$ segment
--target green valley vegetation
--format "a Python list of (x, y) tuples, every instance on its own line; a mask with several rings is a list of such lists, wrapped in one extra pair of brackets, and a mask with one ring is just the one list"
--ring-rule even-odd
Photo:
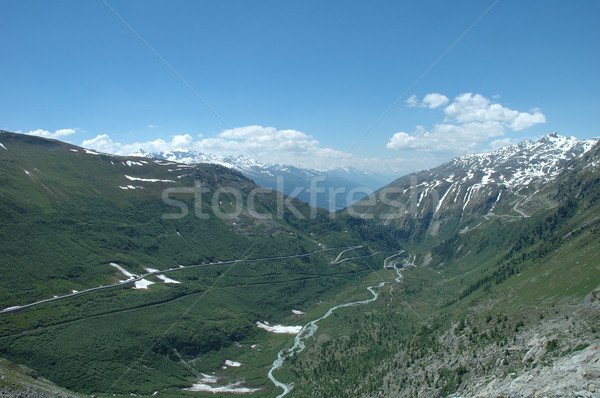
[[(416, 265), (403, 272), (403, 281), (391, 290), (384, 290), (380, 299), (368, 308), (347, 310), (322, 326), (321, 333), (306, 354), (292, 361), (287, 369), (290, 380), (295, 380), (296, 391), (290, 396), (387, 396), (410, 397), (433, 396), (576, 396), (594, 396), (599, 381), (600, 307), (600, 146), (596, 145), (592, 150), (571, 162), (564, 173), (528, 197), (534, 212), (517, 218), (511, 210), (521, 198), (509, 195), (501, 210), (475, 217), (464, 217), (451, 233), (447, 229), (442, 237), (420, 230), (428, 238), (416, 239), (409, 228), (404, 244)], [(458, 219), (446, 214), (447, 223), (456, 223)], [(431, 221), (431, 213), (421, 216)]]
[[(0, 138), (8, 150), (0, 151), (2, 259), (0, 293), (4, 307), (17, 306), (127, 279), (111, 262), (138, 276), (147, 273), (148, 289), (132, 289), (133, 282), (41, 304), (0, 316), (0, 357), (31, 367), (39, 376), (78, 393), (103, 395), (214, 396), (213, 392), (194, 392), (183, 390), (204, 379), (204, 384), (247, 388), (251, 396), (275, 397), (282, 393), (266, 376), (279, 350), (293, 346), (293, 336), (268, 332), (255, 324), (302, 326), (320, 317), (336, 305), (372, 297), (365, 287), (383, 282), (378, 299), (366, 305), (340, 308), (323, 320), (304, 351), (286, 360), (274, 376), (292, 387), (288, 397), (457, 396), (568, 395), (582, 389), (594, 389), (600, 373), (593, 361), (600, 356), (600, 200), (599, 145), (565, 163), (555, 179), (533, 182), (522, 189), (455, 187), (456, 202), (436, 203), (427, 187), (435, 187), (435, 173), (421, 174), (412, 196), (402, 205), (417, 210), (390, 221), (391, 207), (376, 199), (371, 220), (354, 216), (366, 213), (365, 201), (342, 213), (328, 213), (270, 191), (254, 195), (255, 202), (247, 206), (255, 185), (238, 173), (212, 164), (187, 167), (170, 162), (96, 154), (59, 142), (5, 133)], [(163, 275), (182, 283), (166, 283), (151, 271), (181, 267)], [(235, 213), (239, 201), (234, 192), (241, 192), (243, 205), (236, 217), (220, 217), (214, 212)], [(201, 196), (202, 212), (209, 218), (196, 217), (197, 194)], [(300, 255), (304, 256), (252, 262), (234, 261)], [(162, 198), (166, 188), (175, 188), (170, 196), (179, 206)], [(400, 250), (405, 252), (385, 265), (383, 259)], [(396, 281), (393, 266), (402, 267), (402, 280)], [(450, 182), (437, 198), (449, 198)], [(188, 216), (164, 218), (164, 214), (181, 214), (187, 208)], [(200, 184), (207, 192), (185, 191)], [(272, 217), (259, 218), (251, 211)]]
[[(0, 316), (0, 356), (30, 366), (47, 379), (74, 391), (91, 394), (144, 394), (173, 389), (176, 395), (196, 381), (199, 372), (223, 371), (223, 377), (257, 387), (267, 396), (275, 390), (266, 377), (267, 366), (292, 337), (270, 334), (256, 327), (256, 321), (298, 324), (303, 320), (291, 312), (293, 308), (317, 314), (343, 291), (382, 267), (383, 254), (357, 261), (331, 264), (341, 250), (322, 250), (335, 247), (363, 246), (353, 251), (361, 255), (397, 250), (396, 244), (384, 230), (344, 216), (335, 217), (272, 191), (261, 190), (255, 195), (252, 209), (247, 205), (250, 192), (259, 188), (238, 173), (215, 165), (182, 166), (171, 162), (123, 158), (99, 154), (60, 142), (2, 132), (3, 153), (0, 158), (2, 224), (0, 228), (2, 247), (0, 295), (4, 309), (115, 283), (127, 279), (111, 262), (136, 275), (183, 266), (206, 265), (164, 274), (180, 284), (162, 282), (156, 274), (144, 278), (153, 283), (146, 289), (132, 289), (133, 282), (45, 303)], [(172, 188), (169, 199), (191, 209), (186, 217), (162, 217), (181, 214), (181, 208), (163, 199), (165, 188)], [(205, 192), (200, 192), (205, 218), (196, 216), (197, 191), (189, 191), (200, 182)], [(240, 368), (220, 369), (227, 358), (244, 364)], [(244, 208), (236, 215), (236, 193), (243, 195)], [(274, 257), (281, 259), (252, 262), (239, 261)], [(266, 216), (256, 218), (250, 211)]]

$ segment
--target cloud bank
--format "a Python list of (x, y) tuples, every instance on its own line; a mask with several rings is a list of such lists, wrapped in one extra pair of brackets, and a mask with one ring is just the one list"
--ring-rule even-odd
[(411, 95), (406, 101), (407, 106), (411, 108), (418, 107), (434, 109), (447, 104), (449, 100), (445, 95), (437, 93), (430, 93), (425, 96), (422, 101), (419, 102), (417, 95)]
[[(451, 103), (443, 108), (444, 117), (443, 122), (435, 125), (429, 131), (422, 126), (418, 126), (411, 134), (401, 131), (396, 133), (389, 139), (386, 148), (400, 151), (407, 150), (415, 150), (433, 152), (463, 153), (475, 150), (482, 144), (494, 139), (493, 143), (508, 142), (500, 137), (504, 136), (507, 130), (518, 131), (525, 129), (534, 125), (547, 122), (545, 116), (539, 109), (534, 109), (529, 112), (522, 112), (505, 107), (479, 94), (463, 93), (453, 99)], [(449, 100), (446, 96), (438, 93), (432, 93), (426, 95), (420, 103), (414, 94), (406, 102), (409, 107), (424, 107), (435, 109), (448, 104)]]
[(92, 139), (83, 141), (81, 146), (106, 153), (121, 155), (144, 154), (186, 149), (208, 154), (225, 155), (245, 155), (263, 163), (273, 163), (325, 170), (351, 166), (363, 170), (399, 172), (405, 165), (403, 159), (389, 159), (361, 158), (349, 153), (332, 148), (321, 146), (317, 139), (301, 131), (286, 129), (279, 130), (273, 127), (267, 127), (252, 125), (225, 130), (213, 137), (195, 139), (189, 134), (176, 134), (169, 140), (160, 139), (130, 144), (123, 144), (113, 141), (108, 134), (101, 134)]
[(61, 138), (75, 134), (77, 130), (68, 128), (66, 129), (60, 129), (53, 132), (41, 129), (36, 130), (25, 133), (27, 135), (32, 135), (46, 138), (55, 139)]

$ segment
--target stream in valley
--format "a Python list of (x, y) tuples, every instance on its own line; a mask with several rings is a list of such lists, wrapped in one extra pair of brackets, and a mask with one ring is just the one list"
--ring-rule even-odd
[[(373, 296), (367, 299), (336, 305), (331, 308), (323, 315), (319, 318), (312, 321), (303, 326), (299, 333), (295, 336), (292, 348), (284, 348), (278, 352), (277, 359), (273, 362), (268, 374), (269, 379), (278, 387), (282, 388), (283, 392), (276, 398), (281, 398), (288, 394), (293, 389), (293, 383), (289, 385), (277, 380), (272, 373), (283, 366), (284, 361), (303, 351), (306, 347), (305, 341), (313, 336), (318, 328), (317, 323), (324, 319), (328, 318), (335, 310), (342, 308), (363, 305), (373, 302), (379, 297), (379, 293), (375, 290), (391, 282), (382, 281), (379, 284), (366, 287)], [(394, 268), (398, 275), (393, 282), (397, 283), (401, 280), (402, 275), (394, 262)], [(389, 257), (384, 260), (384, 267), (387, 265), (389, 260), (403, 253), (402, 251)]]

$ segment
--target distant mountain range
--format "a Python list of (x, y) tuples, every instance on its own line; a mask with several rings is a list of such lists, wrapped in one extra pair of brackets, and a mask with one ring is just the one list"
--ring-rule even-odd
[(317, 170), (286, 165), (263, 163), (242, 155), (232, 156), (222, 156), (202, 153), (183, 148), (171, 151), (147, 153), (141, 150), (135, 155), (187, 164), (202, 164), (207, 163), (218, 164), (238, 171), (255, 182), (259, 186), (279, 191), (297, 198), (315, 207), (319, 207), (329, 210), (340, 210), (352, 204), (385, 185), (383, 177), (366, 173), (351, 167), (331, 170)]

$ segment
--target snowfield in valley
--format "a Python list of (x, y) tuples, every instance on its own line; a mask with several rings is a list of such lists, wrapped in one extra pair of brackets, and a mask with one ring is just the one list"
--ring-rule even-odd
[(289, 326), (277, 325), (271, 326), (261, 322), (257, 321), (256, 323), (257, 327), (265, 330), (269, 332), (280, 334), (290, 334), (295, 335), (299, 333), (303, 326)]
[(166, 276), (161, 274), (162, 275), (157, 275), (157, 278), (161, 279), (164, 283), (179, 284), (181, 284), (181, 282), (175, 280), (167, 277)]

